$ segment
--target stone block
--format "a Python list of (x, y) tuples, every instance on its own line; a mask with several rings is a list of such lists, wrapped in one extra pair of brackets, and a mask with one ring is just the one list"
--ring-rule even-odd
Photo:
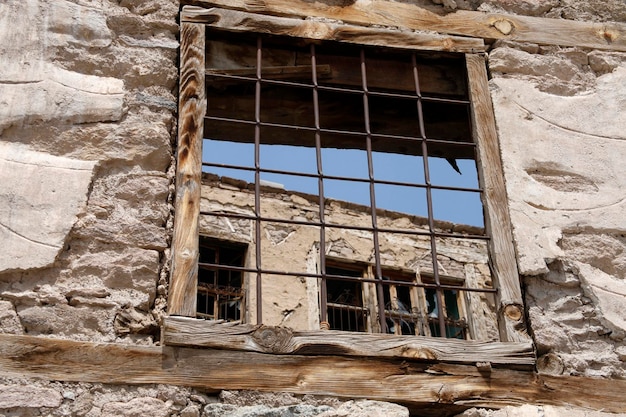
[(0, 254), (0, 271), (40, 268), (51, 265), (63, 247), (66, 239), (79, 214), (84, 208), (95, 163), (54, 156), (34, 151), (23, 145), (5, 142), (0, 144), (0, 183), (4, 185), (0, 191), (0, 238), (4, 243), (4, 249)]
[(511, 214), (519, 261), (520, 273), (530, 275), (547, 272), (546, 263), (563, 255), (563, 251), (557, 244), (565, 232), (573, 233), (587, 229), (621, 233), (626, 230), (623, 220), (626, 216), (626, 178), (623, 174), (623, 157), (626, 153), (626, 136), (623, 128), (626, 124), (626, 113), (619, 104), (626, 101), (626, 66), (621, 66), (611, 73), (598, 77), (594, 94), (569, 97), (557, 96), (539, 91), (532, 82), (510, 78), (498, 78), (493, 81), (493, 97)]
[(46, 407), (50, 408), (59, 407), (63, 400), (62, 395), (56, 390), (48, 388), (42, 388), (34, 386), (10, 385), (0, 385), (0, 409), (15, 408), (35, 408)]
[(102, 412), (101, 417), (142, 417), (146, 416), (157, 417), (168, 417), (170, 414), (170, 410), (166, 403), (156, 398), (144, 397), (139, 397), (126, 402), (113, 402), (105, 404), (102, 408)]
[(20, 322), (12, 303), (8, 301), (0, 301), (0, 333), (17, 334), (23, 334), (24, 332), (23, 328)]

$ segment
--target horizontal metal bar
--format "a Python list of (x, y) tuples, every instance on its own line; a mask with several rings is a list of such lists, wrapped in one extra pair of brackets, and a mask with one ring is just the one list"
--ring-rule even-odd
[[(313, 133), (318, 131), (322, 133), (334, 134), (350, 136), (366, 136), (366, 132), (360, 132), (344, 130), (327, 129), (323, 128), (317, 129), (314, 127), (273, 123), (267, 122), (258, 122), (242, 119), (228, 118), (216, 116), (204, 116), (205, 120), (219, 121), (238, 124), (246, 124), (254, 126), (282, 128), (289, 129), (309, 131)], [(473, 142), (455, 141), (443, 139), (429, 138), (425, 138), (410, 136), (395, 135), (378, 133), (370, 133), (372, 138), (389, 139), (412, 141), (420, 143), (424, 141), (428, 143), (470, 147), (476, 148), (476, 144)], [(204, 138), (204, 139), (219, 140), (219, 139)]]
[[(373, 232), (373, 227), (350, 225), (327, 223), (308, 221), (273, 218), (235, 213), (229, 213), (206, 211), (201, 210), (199, 214), (220, 217), (227, 217), (248, 220), (259, 220), (265, 222), (311, 226), (330, 228), (335, 228), (347, 230), (355, 230)], [(393, 233), (411, 235), (431, 236), (435, 237), (463, 239), (484, 240), (489, 240), (489, 237), (485, 235), (479, 235), (456, 233), (435, 232), (425, 231), (424, 232), (404, 229), (394, 229), (377, 227), (377, 230), (382, 233)]]
[[(263, 168), (258, 168), (259, 172), (313, 178), (319, 178), (331, 180), (338, 180), (354, 182), (372, 183), (377, 184), (400, 186), (415, 188), (427, 188), (453, 191), (481, 193), (483, 190), (479, 188), (471, 188), (436, 185), (430, 185), (419, 183), (413, 183), (374, 179), (373, 180), (362, 178), (337, 176), (322, 174), (316, 174), (293, 171), (288, 171)], [(227, 164), (222, 164), (207, 162), (202, 162), (202, 166), (230, 169), (255, 172), (256, 168), (250, 167)]]
[[(397, 285), (430, 289), (456, 290), (461, 291), (474, 292), (495, 293), (498, 289), (490, 288), (478, 288), (452, 285), (442, 284), (419, 283), (412, 281), (402, 281), (371, 278), (354, 277), (342, 275), (301, 272), (271, 270), (260, 268), (260, 269), (208, 263), (197, 263), (201, 267), (210, 268), (241, 272), (258, 273), (269, 275), (274, 275), (326, 279), (332, 279), (344, 281), (374, 283), (385, 285)], [(423, 276), (430, 276), (425, 274), (420, 274)], [(464, 279), (459, 277), (456, 279)]]
[[(230, 74), (225, 74), (211, 73), (207, 72), (206, 77), (228, 80), (235, 80), (251, 82), (261, 81), (262, 84), (278, 85), (292, 87), (310, 89), (316, 88), (321, 91), (338, 92), (353, 94), (363, 94), (363, 89), (337, 87), (320, 84), (317, 85), (305, 83), (280, 80), (276, 80), (265, 78), (258, 79), (254, 77)], [(466, 99), (451, 99), (419, 94), (393, 93), (373, 90), (375, 91), (368, 90), (368, 94), (372, 96), (376, 96), (392, 98), (411, 99), (420, 99), (427, 102), (445, 103), (450, 104), (469, 105), (470, 101)]]

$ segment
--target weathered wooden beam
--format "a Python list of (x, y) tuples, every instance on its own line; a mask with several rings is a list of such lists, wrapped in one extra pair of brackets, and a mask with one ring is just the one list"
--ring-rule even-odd
[(176, 315), (195, 316), (196, 307), (197, 265), (199, 256), (198, 241), (198, 221), (200, 208), (203, 126), (206, 109), (205, 86), (205, 25), (183, 22), (181, 26), (181, 60), (182, 64), (180, 76), (178, 140), (175, 210), (176, 214), (174, 226), (172, 248), (172, 262), (168, 301), (168, 310), (170, 314)]
[(484, 190), (483, 203), (485, 210), (485, 229), (490, 236), (489, 247), (493, 270), (494, 286), (499, 289), (496, 295), (496, 303), (498, 307), (498, 318), (501, 341), (530, 341), (524, 321), (523, 300), (520, 287), (519, 277), (513, 244), (511, 225), (508, 209), (506, 190), (504, 182), (502, 165), (492, 103), (487, 82), (486, 63), (484, 57), (476, 54), (466, 54), (470, 99), (472, 103), (472, 112), (475, 140), (477, 144), (477, 166), (480, 173), (481, 185)]
[(589, 48), (620, 51), (626, 51), (626, 24), (617, 22), (601, 23), (566, 20), (469, 11), (459, 11), (440, 15), (413, 4), (402, 2), (384, 1), (362, 2), (349, 2), (344, 6), (335, 6), (324, 0), (312, 2), (304, 0), (187, 0), (186, 3), (207, 7), (215, 6), (257, 13), (262, 13), (280, 16), (328, 18), (342, 21), (347, 23), (368, 26), (379, 25), (417, 30), (425, 30), (454, 35), (468, 36), (490, 40), (502, 39), (546, 45), (576, 46)]
[(231, 31), (265, 33), (317, 40), (330, 40), (369, 45), (418, 49), (424, 50), (458, 52), (475, 52), (484, 50), (484, 42), (480, 39), (476, 39), (430, 33), (402, 32), (381, 28), (374, 28), (309, 20), (278, 17), (221, 8), (205, 8), (186, 6), (182, 11), (181, 20), (189, 22), (201, 23)]
[(626, 411), (623, 395), (626, 390), (626, 381), (572, 377), (559, 377), (538, 375), (530, 371), (510, 370), (493, 368), (488, 374), (474, 366), (421, 363), (403, 360), (327, 356), (275, 355), (249, 352), (152, 346), (139, 346), (83, 342), (28, 336), (0, 335), (0, 375), (11, 378), (34, 378), (59, 381), (117, 384), (170, 384), (194, 387), (205, 390), (242, 389), (289, 392), (299, 394), (331, 395), (346, 398), (365, 398), (399, 402), (435, 415), (441, 415), (441, 410), (460, 409), (476, 406), (498, 408), (508, 405), (537, 404), (584, 407), (618, 413)]
[(534, 350), (531, 343), (516, 343), (482, 342), (418, 336), (400, 336), (385, 334), (357, 333), (338, 331), (293, 331), (287, 328), (246, 324), (234, 324), (186, 318), (171, 317), (165, 319), (162, 339), (165, 344), (192, 347), (207, 347), (217, 349), (239, 350), (262, 353), (285, 354), (329, 355), (383, 358), (395, 358), (475, 364), (479, 362), (489, 362), (495, 365), (508, 364), (534, 366), (535, 360)]

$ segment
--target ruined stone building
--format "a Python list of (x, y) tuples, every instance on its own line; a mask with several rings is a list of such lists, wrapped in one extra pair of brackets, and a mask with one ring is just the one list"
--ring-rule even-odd
[(626, 416), (626, 64), (626, 2), (617, 0), (10, 0), (0, 3), (0, 363), (0, 416), (286, 416)]

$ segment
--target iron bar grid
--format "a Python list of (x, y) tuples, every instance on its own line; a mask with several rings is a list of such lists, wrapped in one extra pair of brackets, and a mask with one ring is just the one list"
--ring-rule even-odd
[[(313, 273), (301, 271), (283, 271), (267, 269), (260, 269), (261, 274), (299, 277), (326, 279), (334, 279), (343, 281), (380, 283), (380, 279), (376, 278), (356, 277), (341, 275), (323, 273)], [(487, 293), (494, 293), (498, 290), (490, 287), (481, 288), (442, 284), (439, 285), (426, 283), (420, 283), (412, 281), (401, 281), (389, 279), (384, 279), (384, 285), (400, 285), (410, 287), (437, 289), (436, 288), (470, 292)], [(254, 273), (258, 272), (256, 268), (251, 268), (212, 263), (198, 263), (199, 267), (215, 270), (222, 270)]]
[[(329, 86), (320, 85), (315, 83), (313, 85), (304, 83), (293, 82), (281, 80), (262, 79), (261, 82), (268, 85), (277, 85), (289, 87), (293, 87), (310, 89), (314, 86), (319, 91), (340, 92), (359, 95), (363, 94), (362, 90), (350, 88)], [(466, 105), (470, 104), (470, 100), (444, 98), (425, 95), (417, 95), (385, 92), (381, 91), (371, 91), (368, 93), (372, 96), (407, 99), (421, 99), (426, 102), (433, 102), (449, 104), (455, 104)], [(208, 73), (206, 77), (228, 80), (232, 80), (253, 82), (258, 80), (256, 78), (226, 74), (212, 73)]]
[[(290, 129), (316, 132), (317, 128), (307, 126), (283, 124), (268, 122), (259, 122), (242, 119), (220, 117), (218, 116), (205, 116), (205, 119), (211, 121), (218, 121), (239, 124), (258, 125), (262, 127), (269, 127)], [(371, 137), (374, 138), (411, 141), (417, 141), (421, 142), (423, 138), (411, 136), (395, 135), (374, 132), (370, 132)], [(433, 144), (439, 144), (461, 146), (475, 148), (476, 144), (472, 142), (456, 141), (446, 139), (428, 138), (429, 142)], [(322, 133), (343, 135), (364, 136), (364, 132), (345, 130), (340, 130), (324, 128), (320, 128), (318, 132)]]
[[(446, 337), (446, 313), (443, 309), (444, 303), (444, 290), (485, 293), (495, 293), (497, 289), (469, 287), (462, 285), (447, 285), (441, 281), (437, 256), (437, 238), (489, 240), (489, 236), (441, 232), (437, 230), (433, 207), (432, 190), (483, 193), (482, 188), (470, 188), (431, 184), (429, 162), (429, 146), (440, 145), (475, 148), (475, 143), (427, 137), (425, 126), (425, 118), (422, 103), (426, 102), (465, 106), (469, 109), (470, 101), (465, 99), (453, 99), (422, 95), (415, 53), (410, 54), (415, 90), (414, 94), (368, 90), (366, 51), (362, 46), (359, 50), (360, 71), (362, 83), (361, 89), (319, 85), (318, 81), (315, 44), (310, 46), (311, 60), (311, 84), (263, 78), (263, 48), (262, 37), (257, 36), (255, 77), (218, 73), (207, 73), (208, 78), (219, 80), (254, 82), (254, 121), (232, 117), (204, 116), (207, 122), (222, 122), (254, 126), (254, 167), (217, 163), (202, 162), (204, 167), (227, 168), (254, 172), (254, 215), (201, 211), (201, 215), (253, 220), (255, 225), (255, 268), (228, 266), (220, 264), (199, 263), (199, 267), (239, 271), (256, 275), (256, 321), (262, 324), (262, 280), (264, 275), (275, 275), (314, 278), (320, 279), (320, 322), (327, 322), (327, 306), (326, 283), (327, 279), (376, 284), (378, 311), (378, 324), (382, 333), (387, 331), (384, 285), (398, 285), (435, 290), (437, 301), (437, 319), (440, 337)], [(263, 268), (262, 255), (262, 224), (268, 222), (320, 227), (319, 256), (319, 273), (280, 271)], [(275, 218), (263, 216), (261, 212), (262, 187), (261, 173), (278, 174), (317, 179), (318, 191), (319, 221), (306, 221)], [(384, 280), (379, 241), (379, 233), (391, 233), (429, 237), (433, 283), (405, 281)], [(281, 128), (314, 133), (317, 174), (264, 168), (261, 164), (260, 154), (262, 127)], [(374, 256), (374, 278), (342, 276), (326, 273), (326, 229), (334, 228), (367, 231), (372, 233)], [(378, 226), (375, 184), (420, 188), (426, 190), (427, 221), (428, 231), (382, 228)], [(372, 139), (380, 139), (413, 142), (421, 148), (424, 176), (424, 183), (382, 180), (375, 177), (374, 171)], [(328, 223), (325, 218), (326, 197), (323, 183), (328, 180), (350, 181), (369, 184), (369, 210), (372, 227)], [(312, 96), (314, 127), (261, 121), (262, 96), (261, 92), (264, 85), (295, 87), (310, 90)], [(367, 179), (324, 174), (322, 159), (322, 135), (334, 134), (364, 137), (368, 169)], [(381, 97), (397, 99), (408, 99), (415, 102), (419, 127), (419, 137), (371, 132), (370, 97)], [(320, 127), (319, 91), (326, 91), (361, 95), (363, 103), (364, 131), (356, 131), (348, 129), (329, 129)]]
[[(427, 184), (404, 182), (375, 179), (367, 179), (363, 178), (325, 175), (321, 173), (315, 174), (293, 171), (288, 171), (273, 169), (261, 168), (258, 170), (262, 173), (269, 173), (302, 177), (347, 181), (379, 184), (400, 186), (420, 188), (428, 188)], [(256, 171), (258, 168), (226, 164), (211, 163), (203, 162), (202, 166), (248, 171)], [(480, 193), (484, 191), (480, 188), (469, 188), (431, 184), (430, 188), (434, 189), (467, 192), (473, 192)]]
[[(320, 227), (325, 226), (325, 228), (334, 228), (350, 230), (356, 230), (370, 232), (375, 231), (372, 227), (334, 223), (287, 219), (242, 214), (206, 211), (201, 210), (199, 214), (203, 215), (219, 217), (227, 217), (236, 219), (251, 220), (255, 220), (259, 219), (263, 222), (289, 224)], [(388, 233), (421, 236), (431, 236), (441, 238), (472, 239), (470, 240), (489, 240), (490, 238), (484, 235), (476, 235), (460, 233), (449, 233), (437, 231), (433, 232), (429, 231), (423, 231), (404, 229), (395, 229), (378, 227), (379, 233)]]

